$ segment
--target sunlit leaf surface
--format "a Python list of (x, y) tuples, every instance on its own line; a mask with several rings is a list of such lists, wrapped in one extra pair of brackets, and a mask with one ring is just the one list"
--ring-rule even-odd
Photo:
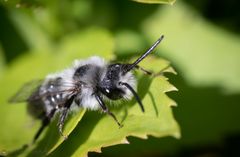
[[(122, 122), (124, 126), (122, 128), (118, 128), (117, 124), (107, 115), (99, 115), (99, 113), (86, 113), (85, 117), (79, 124), (66, 142), (61, 145), (58, 149), (49, 156), (57, 156), (61, 155), (66, 156), (86, 156), (89, 151), (101, 152), (101, 148), (113, 145), (120, 144), (127, 144), (128, 142), (126, 137), (131, 136), (139, 137), (145, 139), (149, 134), (156, 137), (171, 136), (178, 138), (180, 137), (179, 127), (172, 115), (171, 106), (175, 106), (177, 104), (167, 96), (165, 92), (176, 90), (176, 88), (171, 85), (164, 76), (161, 76), (153, 79), (148, 76), (139, 75), (138, 80), (139, 78), (138, 93), (142, 98), (145, 109), (145, 113), (142, 113), (138, 105), (134, 100), (129, 102), (125, 102), (121, 103), (119, 109), (115, 109), (114, 112), (116, 115)], [(155, 72), (157, 72), (162, 70), (169, 65), (169, 63), (161, 59), (151, 58), (145, 61), (142, 65), (147, 66), (151, 60), (155, 60), (153, 65), (158, 65), (159, 70)], [(74, 144), (74, 148), (70, 148), (73, 146)]]

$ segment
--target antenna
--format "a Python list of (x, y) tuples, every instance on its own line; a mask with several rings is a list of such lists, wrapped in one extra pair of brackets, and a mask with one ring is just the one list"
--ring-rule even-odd
[(127, 83), (123, 82), (120, 82), (120, 85), (122, 85), (129, 89), (131, 93), (132, 93), (139, 105), (143, 113), (145, 111), (144, 108), (144, 107), (142, 103), (140, 98), (133, 88)]
[(165, 35), (161, 35), (161, 36), (148, 50), (140, 57), (133, 63), (128, 65), (126, 69), (125, 68), (125, 73), (131, 70), (135, 67), (136, 67), (136, 65), (140, 62), (152, 52), (158, 45), (163, 40), (164, 36)]

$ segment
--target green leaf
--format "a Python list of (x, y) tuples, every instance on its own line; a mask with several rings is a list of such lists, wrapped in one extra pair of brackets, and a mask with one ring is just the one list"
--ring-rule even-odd
[[(33, 79), (37, 79), (42, 78), (49, 73), (54, 72), (70, 65), (73, 59), (83, 59), (93, 55), (97, 55), (108, 58), (113, 50), (113, 40), (110, 34), (106, 30), (98, 28), (90, 28), (85, 31), (77, 32), (74, 35), (70, 34), (62, 41), (61, 46), (61, 50), (69, 50), (67, 51), (62, 51), (56, 54), (48, 52), (41, 53), (31, 53), (20, 58), (13, 63), (4, 74), (4, 77), (0, 81), (1, 91), (5, 91), (0, 95), (0, 116), (1, 114), (0, 123), (5, 127), (0, 130), (0, 150), (6, 151), (8, 152), (18, 148), (26, 143), (31, 142), (34, 134), (38, 128), (40, 124), (38, 123), (33, 127), (27, 126), (30, 125), (28, 121), (30, 120), (25, 110), (25, 105), (21, 104), (11, 105), (7, 103), (7, 100), (20, 88), (22, 84)], [(66, 130), (64, 130), (64, 133), (69, 134), (73, 129), (83, 115), (85, 111), (80, 111), (74, 118), (69, 121), (70, 123), (66, 125)], [(56, 147), (62, 142), (62, 139), (59, 139), (57, 135), (55, 136), (53, 135), (52, 139), (56, 139), (55, 143), (51, 143), (43, 149), (47, 151)], [(41, 144), (30, 147), (27, 151), (25, 155), (33, 149), (41, 150)], [(58, 132), (56, 126), (50, 130)], [(50, 136), (51, 132), (49, 134), (47, 130), (47, 135), (44, 137)], [(44, 138), (42, 141), (49, 140)], [(74, 38), (74, 42), (70, 40)], [(45, 135), (43, 133), (42, 137)]]
[(133, 0), (133, 1), (141, 3), (145, 3), (156, 4), (162, 4), (160, 3), (164, 4), (168, 4), (173, 5), (174, 4), (176, 0)]
[[(64, 128), (64, 134), (69, 136), (68, 140), (64, 142), (62, 137), (59, 137), (58, 129), (56, 125), (57, 117), (44, 132), (36, 143), (27, 147), (21, 147), (23, 144), (31, 142), (34, 135), (40, 124), (39, 122), (33, 127), (24, 127), (28, 118), (24, 104), (10, 105), (6, 103), (7, 99), (26, 81), (36, 78), (43, 78), (47, 73), (56, 71), (70, 65), (73, 59), (80, 58), (84, 59), (89, 56), (98, 55), (107, 59), (113, 58), (113, 40), (110, 33), (103, 29), (95, 28), (90, 28), (86, 30), (67, 35), (54, 50), (59, 53), (47, 52), (41, 53), (31, 53), (20, 58), (12, 64), (0, 82), (1, 90), (5, 91), (0, 97), (0, 115), (5, 118), (0, 118), (0, 123), (5, 126), (0, 131), (0, 150), (10, 153), (10, 155), (27, 156), (45, 156), (46, 154), (56, 156), (86, 155), (90, 151), (100, 151), (101, 147), (127, 142), (126, 137), (133, 136), (145, 138), (149, 135), (157, 137), (169, 136), (180, 137), (179, 127), (174, 118), (170, 106), (177, 105), (174, 101), (167, 97), (166, 92), (177, 89), (167, 82), (167, 78), (162, 75), (154, 79), (137, 73), (137, 77), (139, 81), (138, 92), (143, 101), (146, 110), (145, 114), (141, 112), (139, 107), (134, 100), (127, 102), (123, 102), (117, 107), (111, 109), (123, 123), (124, 127), (119, 129), (117, 125), (109, 116), (100, 114), (96, 112), (92, 112), (85, 114), (85, 110), (81, 110), (69, 117)], [(173, 72), (169, 66), (169, 62), (162, 59), (152, 57), (148, 57), (141, 64), (141, 66), (156, 72), (165, 71)], [(152, 66), (148, 63), (151, 62)]]
[[(124, 102), (118, 107), (113, 110), (117, 117), (122, 122), (124, 126), (119, 129), (117, 125), (113, 119), (107, 115), (99, 115), (99, 113), (87, 113), (83, 119), (75, 129), (66, 142), (65, 142), (49, 156), (87, 156), (87, 153), (93, 151), (97, 152), (101, 152), (101, 148), (113, 145), (120, 144), (127, 144), (128, 142), (126, 138), (128, 136), (132, 136), (139, 137), (145, 139), (150, 135), (155, 137), (172, 136), (178, 138), (180, 137), (180, 133), (178, 125), (174, 119), (170, 106), (174, 106), (177, 104), (167, 96), (165, 92), (176, 90), (176, 88), (169, 84), (166, 77), (162, 76), (152, 79), (147, 76), (139, 75), (138, 77), (139, 83), (138, 88), (138, 92), (143, 102), (145, 109), (145, 113), (142, 113), (138, 105), (135, 100), (128, 102)], [(155, 58), (160, 68), (158, 70), (160, 73), (164, 68), (169, 66), (169, 63), (160, 59)], [(148, 65), (148, 59), (143, 65)]]

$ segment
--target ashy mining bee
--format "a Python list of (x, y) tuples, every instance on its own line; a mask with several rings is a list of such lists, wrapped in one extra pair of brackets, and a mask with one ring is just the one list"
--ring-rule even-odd
[(108, 100), (130, 99), (134, 97), (144, 113), (144, 108), (141, 100), (135, 90), (136, 86), (136, 80), (131, 71), (135, 69), (139, 69), (148, 74), (152, 74), (150, 72), (138, 66), (139, 61), (140, 62), (155, 49), (162, 40), (164, 36), (161, 36), (154, 44), (133, 63), (116, 63), (112, 64), (106, 63), (104, 59), (100, 57), (94, 56), (84, 60), (76, 60), (71, 68), (66, 69), (58, 73), (47, 75), (45, 79), (36, 81), (33, 81), (26, 84), (10, 99), (10, 102), (14, 103), (26, 101), (28, 105), (28, 112), (34, 117), (42, 121), (42, 125), (36, 133), (33, 140), (34, 143), (38, 138), (46, 126), (49, 124), (56, 113), (60, 113), (58, 125), (58, 128), (61, 135), (66, 138), (63, 134), (63, 125), (69, 111), (74, 107), (83, 108), (93, 110), (98, 110), (100, 109), (112, 117), (121, 128), (121, 125), (114, 114), (107, 107), (104, 102)]

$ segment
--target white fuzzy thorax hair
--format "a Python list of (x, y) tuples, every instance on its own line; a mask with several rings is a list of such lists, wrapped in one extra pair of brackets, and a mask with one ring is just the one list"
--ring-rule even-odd
[[(98, 102), (94, 96), (93, 94), (95, 87), (97, 84), (94, 79), (95, 75), (96, 72), (100, 74), (100, 81), (106, 75), (107, 67), (108, 65), (103, 58), (97, 56), (93, 56), (85, 60), (75, 60), (73, 63), (72, 67), (66, 69), (61, 72), (56, 73), (48, 75), (45, 80), (41, 88), (42, 93), (47, 87), (48, 82), (57, 78), (61, 78), (62, 79), (62, 83), (59, 89), (63, 91), (67, 91), (73, 87), (76, 81), (73, 77), (77, 69), (83, 66), (88, 65), (92, 66), (93, 70), (81, 78), (78, 78), (82, 81), (86, 83), (82, 86), (80, 93), (77, 94), (76, 99), (77, 99), (81, 100), (81, 104), (76, 104), (79, 106), (88, 109), (92, 110), (96, 110), (100, 107)], [(135, 89), (136, 87), (136, 82), (135, 78), (131, 72), (129, 72), (124, 75), (119, 74), (119, 82), (125, 82)], [(131, 99), (133, 95), (132, 94), (131, 92), (127, 87), (118, 85), (117, 84), (118, 88), (124, 89), (125, 94), (123, 95), (123, 99)], [(53, 106), (50, 105), (46, 103), (45, 107), (48, 112), (52, 110)], [(106, 96), (102, 96), (105, 100), (108, 99)], [(98, 71), (94, 71), (95, 66), (97, 69), (98, 67)], [(73, 104), (72, 108), (76, 108), (75, 104), (74, 106)], [(67, 93), (64, 95), (62, 96), (67, 96)]]

